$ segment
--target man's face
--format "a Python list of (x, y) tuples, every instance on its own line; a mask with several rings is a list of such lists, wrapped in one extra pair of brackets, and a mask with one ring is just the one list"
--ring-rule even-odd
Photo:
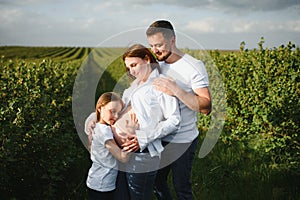
[(168, 39), (164, 37), (162, 33), (158, 32), (159, 33), (156, 33), (147, 37), (148, 42), (150, 46), (152, 52), (155, 54), (158, 61), (166, 61), (167, 59), (172, 53), (171, 47), (172, 41), (170, 38), (168, 41)]

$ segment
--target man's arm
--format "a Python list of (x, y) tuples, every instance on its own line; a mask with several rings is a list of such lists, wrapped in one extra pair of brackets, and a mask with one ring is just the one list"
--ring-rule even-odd
[(195, 89), (194, 92), (196, 94), (189, 93), (179, 88), (175, 94), (176, 97), (191, 109), (201, 113), (207, 115), (211, 112), (211, 107), (212, 107), (211, 103), (211, 99), (209, 89), (207, 87), (203, 88)]
[(174, 80), (167, 78), (166, 78), (161, 77), (156, 79), (153, 83), (154, 87), (158, 90), (163, 92), (169, 95), (177, 97), (178, 99), (191, 109), (195, 111), (200, 112), (206, 115), (208, 115), (211, 111), (212, 106), (211, 103), (211, 96), (208, 87), (200, 88), (194, 90), (195, 94), (186, 92), (186, 91), (179, 87)]

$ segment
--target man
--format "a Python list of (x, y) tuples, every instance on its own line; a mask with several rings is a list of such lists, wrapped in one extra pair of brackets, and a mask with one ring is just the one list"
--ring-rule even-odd
[(158, 172), (156, 180), (156, 194), (162, 199), (172, 199), (167, 183), (167, 177), (171, 170), (173, 175), (173, 184), (178, 199), (192, 199), (192, 190), (191, 175), (192, 165), (198, 141), (197, 112), (200, 112), (206, 115), (211, 112), (211, 98), (209, 90), (208, 76), (205, 68), (202, 62), (180, 51), (176, 46), (176, 36), (172, 24), (169, 21), (161, 20), (153, 22), (146, 31), (148, 43), (150, 44), (151, 50), (160, 62), (161, 73), (171, 78), (159, 78), (154, 81), (155, 88), (169, 95), (177, 97), (179, 101), (182, 120), (180, 124), (181, 128), (175, 133), (169, 135), (162, 139), (166, 146), (161, 158), (161, 168)]

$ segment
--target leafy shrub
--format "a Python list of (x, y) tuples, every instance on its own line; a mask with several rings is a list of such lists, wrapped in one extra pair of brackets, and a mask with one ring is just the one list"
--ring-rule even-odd
[(1, 106), (0, 113), (1, 125), (0, 129), (1, 135), (1, 148), (0, 157), (1, 161), (0, 178), (1, 197), (13, 197), (25, 199), (52, 198), (62, 195), (80, 181), (69, 183), (69, 178), (74, 179), (74, 177), (70, 177), (67, 172), (75, 166), (80, 167), (78, 162), (82, 161), (85, 151), (79, 141), (73, 123), (72, 118), (71, 99), (73, 84), (78, 66), (78, 63), (74, 63), (60, 64), (45, 60), (39, 63), (22, 61), (18, 60), (13, 61), (2, 58), (0, 65), (1, 71), (0, 96)]
[(299, 140), (300, 124), (300, 51), (291, 42), (286, 46), (281, 46), (277, 49), (262, 49), (263, 39), (259, 44), (259, 49), (249, 50), (241, 48), (240, 52), (227, 55), (218, 58), (217, 63), (224, 81), (226, 89), (228, 109), (228, 113), (224, 130), (223, 141), (229, 143), (233, 140), (237, 140), (242, 141), (245, 147), (255, 150), (261, 157), (265, 163), (274, 168), (281, 168), (293, 170), (299, 170), (300, 160), (299, 152), (300, 148)]
[[(226, 98), (227, 110), (225, 124), (218, 143), (204, 159), (196, 159), (193, 172), (194, 192), (195, 199), (251, 199), (255, 198), (264, 199), (268, 198), (277, 199), (295, 199), (299, 198), (300, 158), (300, 135), (300, 52), (292, 42), (272, 49), (263, 48), (263, 38), (258, 45), (258, 49), (249, 50), (244, 48), (245, 43), (241, 44), (240, 51), (230, 52), (210, 51), (211, 57), (220, 72), (226, 92)], [(200, 136), (200, 145), (210, 124), (209, 117), (200, 116), (199, 128), (202, 132)], [(200, 51), (190, 51), (192, 55), (200, 58)], [(211, 86), (215, 85), (209, 70)]]

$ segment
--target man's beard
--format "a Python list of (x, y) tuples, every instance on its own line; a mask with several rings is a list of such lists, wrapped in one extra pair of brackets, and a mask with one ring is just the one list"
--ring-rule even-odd
[(161, 58), (157, 58), (158, 61), (166, 61), (168, 58), (172, 53), (170, 50), (167, 55), (166, 55)]

